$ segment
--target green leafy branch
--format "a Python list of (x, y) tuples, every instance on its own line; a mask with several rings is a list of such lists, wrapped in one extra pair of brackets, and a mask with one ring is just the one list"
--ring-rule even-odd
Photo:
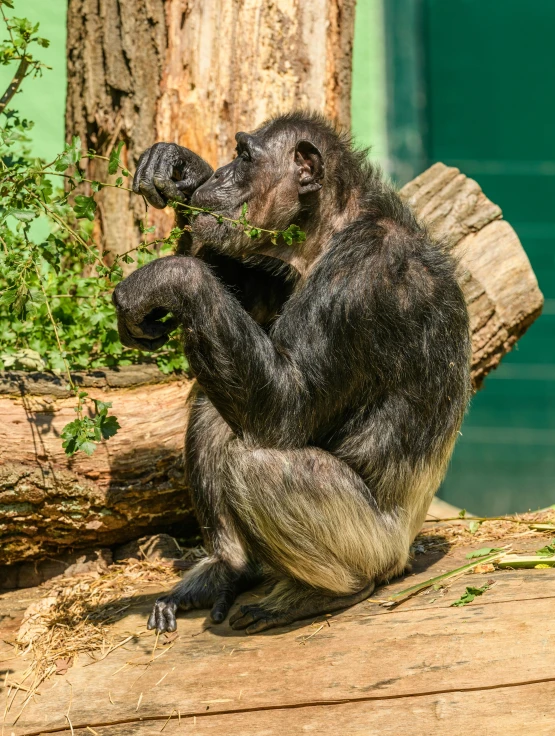
[(78, 402), (75, 411), (77, 415), (76, 419), (66, 425), (63, 429), (61, 435), (63, 441), (62, 445), (67, 455), (72, 456), (79, 450), (91, 456), (96, 448), (96, 444), (102, 440), (106, 440), (115, 435), (120, 427), (116, 417), (108, 414), (108, 409), (112, 407), (112, 403), (93, 399), (95, 407), (95, 416), (91, 417), (84, 414), (84, 402), (88, 397), (88, 393), (80, 390), (77, 394)]
[(200, 214), (207, 214), (212, 216), (220, 223), (225, 222), (229, 222), (232, 227), (240, 227), (250, 239), (257, 240), (265, 236), (269, 238), (272, 244), (276, 245), (281, 237), (286, 244), (291, 245), (302, 242), (306, 239), (306, 234), (297, 224), (290, 224), (285, 230), (276, 230), (268, 229), (253, 225), (247, 220), (248, 208), (247, 202), (243, 204), (241, 214), (237, 220), (214, 212), (207, 208), (202, 208), (183, 203), (175, 202), (171, 206), (188, 211), (192, 217), (198, 216)]

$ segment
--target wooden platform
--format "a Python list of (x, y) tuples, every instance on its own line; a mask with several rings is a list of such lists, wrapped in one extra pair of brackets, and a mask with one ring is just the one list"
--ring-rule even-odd
[[(153, 734), (211, 736), (295, 736), (299, 734), (404, 736), (463, 735), (555, 735), (555, 569), (495, 572), (484, 575), (470, 574), (458, 579), (442, 596), (441, 591), (418, 595), (390, 611), (379, 604), (379, 600), (411, 584), (465, 563), (465, 553), (480, 546), (475, 544), (443, 555), (440, 551), (418, 556), (415, 573), (352, 609), (325, 619), (250, 637), (207, 623), (204, 611), (181, 615), (177, 638), (160, 637), (154, 654), (155, 635), (145, 633), (144, 620), (157, 591), (146, 591), (115, 626), (118, 632), (136, 636), (98, 663), (82, 656), (67, 673), (47, 680), (13, 726), (27, 693), (20, 690), (5, 716), (3, 736), (71, 735), (145, 736)], [(0, 601), (1, 638), (12, 640), (26, 606), (39, 594), (36, 589), (5, 594)], [(482, 586), (488, 580), (496, 581), (492, 588), (465, 608), (451, 607), (467, 585)], [(8, 659), (13, 649), (4, 643), (0, 671), (13, 682), (26, 663), (20, 657)], [(515, 552), (538, 549), (537, 538), (513, 540)], [(7, 698), (5, 686), (0, 693), (2, 712)]]

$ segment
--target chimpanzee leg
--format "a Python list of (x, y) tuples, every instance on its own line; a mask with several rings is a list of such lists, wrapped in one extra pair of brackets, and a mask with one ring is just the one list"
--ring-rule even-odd
[(225, 511), (222, 498), (222, 467), (226, 446), (233, 437), (233, 433), (209, 401), (200, 391), (193, 398), (186, 440), (186, 474), (204, 539), (209, 555), (197, 563), (184, 577), (169, 594), (157, 600), (148, 623), (149, 628), (171, 631), (176, 628), (175, 613), (178, 608), (183, 610), (211, 608), (211, 618), (216, 623), (223, 621), (238, 594), (254, 585), (261, 579), (260, 566), (249, 560)]
[(383, 514), (376, 506), (366, 485), (348, 466), (327, 452), (311, 447), (287, 450), (265, 449), (248, 449), (240, 440), (232, 440), (227, 448), (225, 499), (237, 530), (247, 547), (276, 573), (279, 580), (272, 592), (258, 604), (242, 606), (230, 620), (232, 627), (252, 633), (353, 605), (369, 595), (376, 582), (393, 570), (402, 570), (408, 556), (409, 543), (405, 523), (394, 514)]

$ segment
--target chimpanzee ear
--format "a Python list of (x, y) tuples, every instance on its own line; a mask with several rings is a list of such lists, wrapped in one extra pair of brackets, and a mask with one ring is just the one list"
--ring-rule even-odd
[(298, 190), (300, 195), (318, 191), (322, 188), (321, 181), (324, 175), (324, 164), (322, 156), (317, 147), (307, 140), (301, 140), (297, 142), (295, 150), (295, 162), (299, 168), (298, 173)]

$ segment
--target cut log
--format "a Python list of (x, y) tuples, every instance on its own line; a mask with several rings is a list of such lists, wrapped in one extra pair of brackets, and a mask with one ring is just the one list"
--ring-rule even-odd
[(486, 197), (477, 183), (463, 174), (456, 168), (437, 163), (403, 187), (400, 194), (411, 206), (419, 219), (427, 225), (431, 234), (453, 254), (458, 262), (458, 278), (464, 292), (470, 316), (472, 339), (472, 378), (475, 389), (479, 388), (487, 374), (494, 368), (540, 314), (543, 306), (543, 297), (527, 256), (510, 224), (502, 219), (501, 209)]
[(184, 531), (197, 531), (180, 461), (186, 423), (185, 402), (193, 381), (166, 377), (154, 366), (131, 366), (118, 370), (95, 371), (88, 374), (73, 374), (74, 381), (85, 388), (91, 397), (113, 402), (112, 412), (118, 417), (121, 429), (110, 441), (102, 444), (90, 458), (82, 452), (68, 459), (62, 447), (60, 436), (63, 426), (74, 419), (75, 399), (65, 387), (67, 381), (48, 374), (16, 372), (5, 372), (0, 383), (0, 412), (3, 419), (0, 430), (0, 564), (55, 555), (65, 549), (105, 546), (135, 538), (146, 532), (156, 532), (175, 524), (182, 524)]
[[(65, 381), (48, 374), (5, 372), (0, 383), (0, 409), (3, 419), (0, 429), (0, 564), (55, 555), (62, 550), (109, 545), (161, 530), (171, 524), (192, 525), (193, 516), (180, 462), (187, 419), (185, 401), (193, 383), (185, 378), (166, 378), (150, 365), (76, 375), (75, 380), (86, 388), (91, 397), (113, 402), (113, 412), (120, 420), (121, 430), (90, 457), (80, 454), (69, 460), (62, 450), (60, 435), (63, 426), (74, 418), (74, 400), (64, 387)], [(458, 272), (470, 311), (473, 346), (472, 377), (477, 388), (541, 311), (543, 299), (528, 260), (511, 226), (501, 219), (501, 210), (484, 196), (479, 186), (456, 169), (437, 164), (403, 188), (401, 193), (435, 237), (454, 253), (459, 261)]]

